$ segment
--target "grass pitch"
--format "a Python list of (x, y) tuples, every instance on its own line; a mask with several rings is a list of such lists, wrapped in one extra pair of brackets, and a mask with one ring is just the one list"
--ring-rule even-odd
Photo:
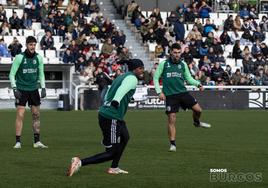
[[(188, 188), (231, 187), (242, 187), (263, 188), (268, 187), (267, 179), (268, 171), (268, 151), (267, 147), (268, 141), (268, 111), (204, 111), (202, 120), (213, 124), (211, 129), (196, 128), (192, 125), (191, 112), (181, 112), (177, 114), (177, 153), (168, 153), (169, 144), (167, 136), (165, 111), (128, 111), (125, 119), (130, 133), (130, 140), (121, 161), (120, 166), (131, 173), (127, 175), (112, 176), (105, 173), (106, 169), (110, 166), (110, 162), (83, 167), (80, 171), (71, 178), (65, 176), (67, 167), (70, 163), (71, 157), (76, 156), (83, 158), (104, 151), (100, 142), (102, 137), (97, 122), (97, 111), (73, 112), (41, 111), (41, 141), (48, 145), (50, 149), (32, 149), (33, 138), (32, 134), (30, 112), (27, 111), (24, 124), (22, 139), (22, 149), (18, 150), (12, 149), (15, 141), (14, 131), (15, 111), (0, 111), (0, 188), (7, 188), (38, 188), (43, 187), (54, 188), (69, 187), (86, 188), (90, 187), (103, 188), (177, 188), (184, 187)], [(236, 175), (240, 172), (244, 174), (248, 173), (252, 174), (261, 173), (261, 182), (243, 180), (232, 182), (210, 182), (210, 169), (227, 169), (227, 173), (232, 173)]]

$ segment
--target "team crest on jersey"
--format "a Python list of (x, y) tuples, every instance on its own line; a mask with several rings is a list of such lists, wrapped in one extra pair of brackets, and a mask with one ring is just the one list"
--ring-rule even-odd
[(171, 106), (166, 106), (166, 111), (169, 111), (167, 112), (171, 111)]
[(178, 65), (178, 69), (181, 69), (182, 68), (181, 65)]
[(27, 64), (27, 63), (26, 59), (25, 59), (23, 64)]
[(37, 63), (36, 60), (33, 60), (33, 64), (36, 64)]

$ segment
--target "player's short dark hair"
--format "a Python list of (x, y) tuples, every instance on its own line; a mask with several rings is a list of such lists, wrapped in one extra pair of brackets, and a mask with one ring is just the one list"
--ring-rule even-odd
[(36, 38), (32, 36), (28, 36), (26, 39), (26, 44), (33, 43), (37, 43), (37, 42)]
[(174, 43), (173, 45), (172, 43), (171, 50), (176, 49), (180, 50), (181, 48), (180, 44), (176, 43)]

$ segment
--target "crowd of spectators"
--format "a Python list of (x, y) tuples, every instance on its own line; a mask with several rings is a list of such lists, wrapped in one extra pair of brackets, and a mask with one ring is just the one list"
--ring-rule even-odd
[[(256, 7), (246, 4), (242, 6), (236, 16), (232, 14), (222, 23), (215, 22), (209, 17), (212, 10), (211, 3), (201, 0), (188, 4), (184, 3), (171, 12), (165, 20), (162, 19), (159, 8), (154, 8), (151, 14), (147, 16), (143, 15), (140, 6), (134, 1), (130, 2), (126, 8), (126, 15), (140, 32), (143, 44), (152, 43), (156, 43), (155, 52), (155, 58), (167, 58), (169, 53), (169, 47), (175, 42), (179, 43), (182, 47), (182, 57), (187, 63), (190, 69), (192, 76), (199, 80), (205, 85), (268, 85), (268, 48), (265, 42), (268, 30), (268, 21), (267, 16), (263, 16), (259, 21)], [(25, 5), (23, 15), (21, 18), (17, 15), (15, 8), (11, 17), (7, 19), (4, 6), (0, 4), (0, 19), (1, 25), (0, 32), (2, 36), (12, 36), (12, 29), (17, 31), (17, 35), (20, 35), (19, 29), (31, 30), (33, 22), (41, 22), (41, 27), (46, 32), (40, 41), (40, 50), (55, 50), (55, 43), (52, 36), (56, 35), (62, 37), (63, 44), (60, 48), (59, 53), (63, 63), (74, 63), (76, 72), (82, 76), (87, 77), (89, 82), (93, 83), (99, 73), (98, 69), (102, 69), (112, 79), (126, 71), (127, 67), (124, 63), (127, 59), (132, 58), (131, 52), (124, 46), (126, 37), (123, 31), (118, 30), (109, 18), (104, 18), (95, 0), (89, 0), (87, 4), (82, 0), (73, 0), (69, 1), (68, 6), (61, 10), (58, 8), (61, 1), (49, 1), (49, 3), (44, 3), (40, 0), (36, 1), (29, 0)], [(13, 57), (22, 51), (22, 46), (15, 36), (13, 41), (8, 47), (2, 37), (0, 40), (0, 57)], [(155, 63), (153, 68), (145, 72), (144, 84), (152, 84), (152, 78), (158, 63)], [(242, 61), (242, 67), (238, 67), (235, 71), (227, 62), (230, 58), (235, 59), (237, 62)], [(227, 53), (227, 46), (232, 46), (232, 53)], [(193, 26), (189, 29), (188, 30), (188, 26)]]
[[(236, 14), (230, 14), (226, 20), (209, 18), (212, 11), (211, 5), (205, 0), (195, 1), (189, 5), (183, 4), (173, 11), (168, 16), (166, 20), (163, 20), (159, 8), (155, 8), (149, 16), (144, 15), (139, 5), (134, 1), (128, 4), (126, 11), (126, 16), (140, 33), (144, 44), (155, 43), (155, 58), (167, 58), (170, 45), (175, 42), (179, 43), (182, 47), (182, 57), (189, 66), (192, 76), (199, 80), (205, 85), (268, 85), (268, 55), (267, 40), (268, 25), (267, 14), (258, 19), (258, 13), (255, 6), (245, 3)], [(149, 83), (152, 83), (152, 79), (155, 69), (158, 65), (158, 61), (150, 73), (150, 79)], [(231, 68), (229, 60), (235, 60), (236, 63)], [(237, 66), (238, 62), (242, 62), (241, 65)], [(188, 26), (193, 27), (187, 31)], [(226, 49), (233, 48), (230, 52)]]
[[(19, 30), (21, 29), (28, 30), (32, 30), (32, 23), (37, 22), (41, 22), (41, 27), (45, 32), (39, 43), (40, 50), (56, 50), (53, 36), (60, 36), (63, 42), (58, 52), (63, 63), (74, 63), (76, 72), (84, 77), (81, 81), (82, 83), (86, 77), (87, 81), (93, 83), (96, 79), (101, 69), (106, 73), (113, 78), (126, 71), (127, 67), (124, 63), (124, 61), (132, 57), (132, 56), (128, 48), (124, 46), (126, 41), (126, 37), (123, 31), (119, 30), (109, 18), (104, 18), (95, 0), (90, 0), (86, 4), (84, 0), (70, 0), (66, 8), (64, 9), (59, 9), (59, 4), (63, 1), (49, 1), (49, 3), (45, 3), (41, 0), (37, 1), (29, 0), (25, 5), (23, 11), (23, 16), (20, 18), (17, 14), (16, 9), (13, 9), (12, 16), (8, 19), (6, 16), (5, 6), (0, 5), (0, 19), (1, 25), (0, 32), (2, 36), (12, 36), (12, 29), (17, 31), (16, 35), (20, 35)], [(14, 40), (8, 47), (5, 43), (4, 38), (0, 38), (0, 57), (13, 57), (22, 51), (22, 46), (14, 36)]]

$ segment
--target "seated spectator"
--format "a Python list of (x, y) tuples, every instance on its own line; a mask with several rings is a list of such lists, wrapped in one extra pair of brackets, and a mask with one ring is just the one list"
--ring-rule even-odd
[(235, 29), (239, 31), (240, 31), (242, 27), (241, 18), (238, 14), (235, 18), (233, 26), (233, 29)]
[(185, 33), (185, 29), (183, 19), (182, 17), (178, 19), (174, 24), (174, 31), (176, 39), (176, 41), (183, 41), (184, 39)]
[(40, 46), (42, 50), (55, 50), (54, 44), (54, 40), (51, 34), (51, 31), (47, 30), (46, 33), (42, 38), (40, 42)]
[(12, 35), (11, 34), (11, 32), (10, 27), (7, 21), (4, 21), (1, 25), (0, 32), (2, 36)]
[(216, 84), (222, 81), (223, 81), (223, 79), (224, 71), (220, 65), (220, 63), (218, 62), (216, 62), (215, 65), (211, 70), (211, 79), (216, 82)]
[(126, 14), (127, 12), (127, 17), (130, 18), (132, 18), (132, 14), (135, 9), (138, 5), (135, 1), (131, 1), (127, 6), (127, 10)]
[(112, 44), (111, 38), (107, 38), (106, 42), (103, 44), (101, 51), (102, 55), (103, 53), (105, 57), (108, 58), (110, 56), (114, 49), (114, 46)]
[(191, 62), (192, 64), (193, 59), (193, 55), (192, 55), (188, 46), (184, 49), (184, 51), (181, 56), (181, 59), (182, 57), (184, 61), (189, 65)]
[(16, 29), (18, 33), (19, 29), (21, 29), (22, 23), (21, 19), (18, 17), (16, 12), (14, 11), (13, 10), (13, 15), (9, 18), (9, 22), (11, 27), (11, 29)]
[(206, 1), (202, 1), (202, 3), (200, 7), (199, 8), (199, 17), (203, 19), (204, 18), (210, 18), (210, 15), (209, 14), (212, 10), (212, 8), (206, 4)]
[(229, 31), (231, 31), (233, 28), (234, 22), (233, 15), (229, 15), (228, 17), (224, 22), (224, 30)]
[(32, 27), (32, 20), (29, 18), (27, 13), (26, 12), (23, 14), (22, 21), (23, 25), (25, 29), (31, 29)]
[(63, 62), (66, 63), (75, 63), (75, 57), (73, 53), (70, 49), (71, 48), (67, 48), (65, 52), (64, 51)]
[(253, 41), (259, 40), (261, 42), (265, 40), (265, 33), (262, 32), (260, 26), (259, 28), (259, 25), (253, 33)]
[(202, 40), (202, 35), (198, 29), (199, 28), (195, 25), (194, 24), (193, 28), (189, 33), (187, 37), (188, 38), (190, 39), (188, 40)]
[(220, 37), (221, 44), (222, 44), (226, 45), (231, 44), (231, 39), (226, 30), (224, 30)]
[(259, 53), (258, 52), (257, 57), (254, 63), (255, 67), (255, 68), (260, 66), (264, 67), (266, 64), (265, 59), (264, 61), (263, 57), (261, 53)]
[(235, 43), (234, 47), (233, 48), (232, 54), (232, 58), (238, 59), (242, 59), (242, 51), (240, 47), (240, 42), (238, 39)]
[(160, 45), (159, 41), (155, 47), (155, 58), (163, 58), (164, 56), (164, 50), (161, 44)]
[(146, 36), (146, 40), (151, 43), (154, 43), (156, 40), (156, 36), (153, 29), (151, 28)]
[(255, 7), (251, 7), (249, 13), (249, 17), (252, 19), (258, 19), (258, 14)]
[(6, 43), (5, 43), (3, 38), (1, 39), (0, 40), (0, 57), (11, 57), (11, 56), (8, 50)]
[(194, 23), (196, 17), (195, 13), (194, 13), (192, 8), (191, 7), (187, 7), (187, 9), (184, 15), (185, 15), (185, 22), (188, 23)]
[(0, 22), (2, 22), (7, 21), (6, 14), (6, 12), (3, 5), (1, 3), (0, 5)]
[(250, 56), (251, 54), (250, 50), (248, 46), (245, 46), (242, 52), (242, 57), (244, 58), (246, 56)]
[(239, 14), (242, 19), (245, 19), (249, 18), (250, 15), (248, 9), (247, 11), (247, 7), (243, 7), (242, 10), (240, 10)]
[(198, 64), (198, 68), (201, 70), (203, 67), (207, 67), (209, 70), (210, 73), (210, 66), (211, 62), (206, 55), (201, 58), (200, 59)]
[(261, 20), (259, 24), (259, 26), (260, 26), (262, 31), (268, 32), (268, 20), (266, 16), (264, 15)]
[(231, 32), (230, 37), (232, 44), (236, 44), (234, 43), (238, 40), (240, 40), (240, 35), (239, 37), (238, 31), (239, 30), (235, 29)]
[(256, 58), (257, 56), (257, 54), (261, 53), (261, 47), (260, 42), (261, 41), (257, 40), (256, 41), (253, 45), (251, 51), (253, 57)]
[(230, 84), (233, 85), (240, 85), (240, 81), (242, 77), (240, 69), (236, 69), (235, 73), (234, 73), (230, 79)]
[(241, 41), (240, 39), (241, 44), (246, 44), (244, 45), (250, 44), (253, 39), (253, 38), (249, 30), (247, 29), (245, 30), (244, 31), (244, 32), (241, 37)]
[(207, 56), (211, 63), (215, 63), (216, 61), (216, 57), (217, 57), (215, 52), (214, 51), (213, 47), (210, 47), (208, 51), (208, 52)]
[(268, 86), (268, 69), (266, 69), (262, 79), (262, 85), (267, 86)]
[(96, 54), (96, 52), (92, 52), (91, 56), (89, 57), (88, 62), (92, 62), (93, 63), (95, 67), (97, 67), (100, 61)]
[(114, 34), (116, 35), (113, 35), (112, 40), (112, 44), (113, 44), (117, 47), (123, 47), (126, 41), (126, 35), (122, 32), (124, 31), (118, 31)]
[(246, 55), (243, 59), (242, 64), (243, 62), (243, 72), (247, 74), (254, 74), (255, 72), (255, 66), (253, 61), (251, 57), (249, 56), (251, 55)]
[(268, 49), (267, 44), (263, 43), (262, 42), (260, 46), (261, 48), (261, 52), (263, 56), (267, 59), (268, 57)]
[(210, 22), (210, 19), (206, 19), (206, 25), (205, 23), (203, 32), (204, 36), (208, 36), (209, 31), (210, 32), (214, 32), (213, 31), (217, 30), (217, 29), (216, 25)]
[(207, 55), (208, 51), (208, 45), (204, 43), (202, 43), (202, 44), (199, 48), (199, 55), (202, 57)]
[(15, 57), (16, 55), (21, 53), (22, 51), (22, 44), (20, 43), (19, 42), (15, 36), (12, 42), (8, 47), (8, 48), (10, 51), (12, 57)]
[(88, 42), (88, 44), (91, 48), (92, 46), (94, 50), (98, 49), (99, 45), (99, 41), (93, 33), (92, 34), (91, 32), (90, 37), (87, 42)]

